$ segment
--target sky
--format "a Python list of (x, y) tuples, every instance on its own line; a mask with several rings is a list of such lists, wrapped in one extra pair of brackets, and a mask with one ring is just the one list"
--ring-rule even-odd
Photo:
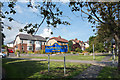
[[(44, 22), (38, 31), (36, 35), (39, 35), (45, 37), (56, 37), (60, 36), (65, 39), (69, 40), (77, 38), (77, 39), (83, 41), (87, 41), (91, 35), (92, 36), (93, 36), (95, 32), (94, 33), (92, 27), (91, 29), (92, 24), (88, 23), (87, 19), (81, 17), (81, 13), (79, 12), (71, 12), (70, 8), (68, 6), (67, 2), (59, 2), (55, 4), (61, 5), (60, 6), (60, 10), (64, 11), (63, 12), (63, 15), (62, 20), (64, 20), (68, 21), (71, 25), (65, 26), (67, 25), (59, 25), (55, 28), (54, 29), (51, 25), (49, 28), (47, 27), (48, 25)], [(7, 25), (11, 26), (13, 28), (10, 30), (8, 30), (6, 26), (4, 26), (3, 33), (4, 33), (6, 37), (4, 43), (5, 41), (5, 44), (14, 40), (17, 34), (20, 34), (19, 29), (24, 27), (26, 24), (31, 23), (40, 23), (41, 21), (41, 16), (36, 15), (39, 14), (39, 10), (38, 10), (34, 8), (32, 9), (27, 7), (26, 2), (17, 2), (16, 7), (15, 5), (16, 14), (14, 15), (11, 14), (6, 16), (10, 16), (14, 18), (16, 20), (11, 22), (10, 22), (6, 19), (2, 19), (3, 22)], [(2, 9), (3, 13), (4, 11), (8, 10), (7, 3), (4, 3), (4, 7), (3, 5)], [(49, 34), (52, 32), (53, 32), (53, 35)], [(33, 4), (35, 5), (34, 1)], [(85, 16), (87, 15), (82, 15)], [(64, 17), (67, 16), (69, 17)], [(26, 32), (21, 32), (24, 33)]]

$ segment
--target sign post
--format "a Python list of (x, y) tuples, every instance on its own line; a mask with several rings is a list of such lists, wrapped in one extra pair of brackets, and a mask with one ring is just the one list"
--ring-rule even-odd
[(65, 53), (64, 55), (64, 76), (66, 73), (66, 69), (65, 58)]
[(48, 54), (48, 71), (49, 73), (49, 69), (50, 61), (50, 54)]
[[(50, 53), (59, 52), (63, 52), (64, 53), (68, 52), (68, 45), (60, 45), (57, 43), (55, 43), (51, 46), (45, 46), (45, 53)], [(64, 55), (64, 76), (66, 73), (66, 69), (65, 58), (65, 54)], [(48, 72), (49, 72), (50, 58), (50, 54), (48, 54)]]

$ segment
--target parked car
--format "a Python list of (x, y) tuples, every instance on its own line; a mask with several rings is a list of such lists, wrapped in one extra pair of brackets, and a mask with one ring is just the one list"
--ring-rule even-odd
[(3, 53), (0, 52), (0, 56), (2, 56), (2, 58), (5, 58), (7, 55)]
[(12, 49), (8, 49), (9, 54), (10, 53), (14, 53)]

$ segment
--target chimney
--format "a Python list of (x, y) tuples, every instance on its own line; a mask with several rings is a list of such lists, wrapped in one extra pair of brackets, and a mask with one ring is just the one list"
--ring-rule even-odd
[(61, 38), (61, 36), (58, 36), (58, 38)]
[(77, 40), (77, 38), (74, 39)]
[(28, 33), (28, 34), (32, 36), (32, 33)]

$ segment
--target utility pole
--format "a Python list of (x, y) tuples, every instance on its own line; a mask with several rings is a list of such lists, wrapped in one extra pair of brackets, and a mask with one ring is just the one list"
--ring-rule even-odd
[(65, 52), (64, 54), (64, 76), (66, 73), (66, 68), (65, 57)]
[(95, 60), (94, 48), (94, 43), (93, 46), (93, 60)]
[(114, 37), (111, 41), (112, 47), (111, 45), (112, 49), (112, 62), (114, 66), (115, 60), (115, 56), (114, 51), (115, 45), (114, 47), (115, 43)]

